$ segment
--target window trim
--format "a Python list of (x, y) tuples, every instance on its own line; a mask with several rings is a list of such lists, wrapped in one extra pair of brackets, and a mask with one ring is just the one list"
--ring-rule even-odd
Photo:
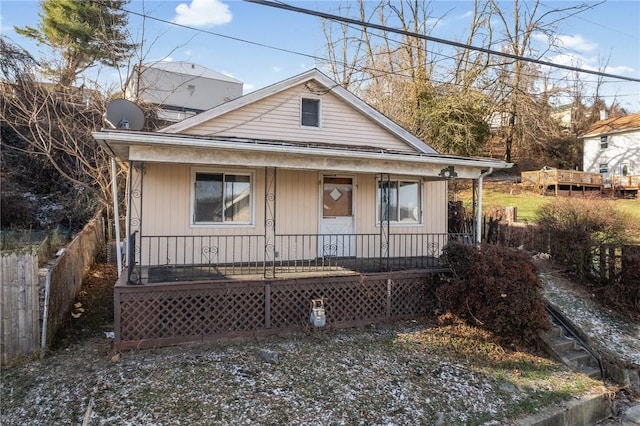
[[(256, 174), (255, 170), (249, 169), (217, 168), (192, 166), (190, 176), (190, 207), (189, 226), (193, 228), (224, 228), (255, 227), (255, 178)], [(250, 217), (249, 221), (215, 222), (195, 222), (195, 186), (197, 173), (231, 175), (249, 176), (250, 182)]]
[[(300, 128), (307, 129), (322, 129), (322, 99), (318, 97), (305, 95), (300, 97), (299, 106), (299, 124)], [(312, 126), (303, 124), (303, 104), (305, 100), (317, 102), (318, 106), (318, 117), (317, 115), (318, 125), (316, 126)]]
[(599, 173), (601, 174), (605, 174), (609, 173), (608, 163), (599, 163)]
[[(417, 221), (389, 221), (389, 226), (414, 227), (422, 226), (425, 224), (424, 219), (424, 201), (425, 197), (424, 192), (424, 183), (423, 179), (414, 177), (391, 176), (388, 182), (405, 182), (418, 183), (418, 198), (419, 210), (418, 214), (419, 218)], [(376, 176), (375, 193), (375, 202), (376, 206), (375, 211), (376, 228), (381, 226), (380, 215), (380, 187), (381, 180)]]

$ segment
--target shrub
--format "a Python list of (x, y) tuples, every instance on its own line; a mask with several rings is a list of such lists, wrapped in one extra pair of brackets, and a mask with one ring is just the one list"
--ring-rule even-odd
[(558, 199), (541, 207), (538, 211), (538, 224), (549, 234), (551, 254), (557, 260), (565, 264), (573, 274), (580, 278), (585, 278), (590, 276), (593, 265), (594, 250), (603, 245), (610, 244), (624, 244), (628, 238), (628, 233), (632, 228), (629, 217), (614, 208), (612, 204), (603, 200), (585, 199)]
[(537, 343), (538, 334), (551, 328), (542, 294), (543, 287), (535, 272), (535, 268), (525, 253), (501, 246), (485, 245), (480, 249), (458, 243), (451, 243), (444, 248), (444, 255), (452, 270), (452, 277), (438, 288), (437, 293), (442, 306), (472, 324), (481, 325), (507, 342), (531, 345)]

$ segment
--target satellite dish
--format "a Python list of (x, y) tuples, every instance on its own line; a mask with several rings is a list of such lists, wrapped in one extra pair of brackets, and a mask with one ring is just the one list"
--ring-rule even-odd
[(133, 102), (123, 99), (117, 99), (110, 102), (107, 107), (106, 116), (107, 121), (114, 127), (118, 129), (133, 130), (141, 130), (144, 125), (144, 113), (140, 107)]

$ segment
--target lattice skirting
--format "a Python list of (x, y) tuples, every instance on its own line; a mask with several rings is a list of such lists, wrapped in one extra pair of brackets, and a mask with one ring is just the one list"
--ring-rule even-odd
[(390, 320), (417, 317), (425, 314), (434, 302), (434, 273), (422, 271), (340, 276), (322, 276), (298, 279), (241, 281), (215, 281), (135, 286), (119, 285), (115, 287), (115, 342), (118, 349), (141, 348), (211, 340), (220, 338), (268, 334), (311, 327), (309, 320), (311, 299), (324, 298), (326, 317), (326, 327), (348, 327)]

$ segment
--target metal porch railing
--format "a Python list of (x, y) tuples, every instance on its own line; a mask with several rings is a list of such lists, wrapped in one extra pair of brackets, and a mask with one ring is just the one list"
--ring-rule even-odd
[(377, 272), (399, 270), (439, 268), (443, 266), (440, 257), (445, 246), (451, 240), (472, 242), (472, 236), (468, 234), (427, 233), (389, 234), (383, 242), (380, 234), (276, 234), (268, 250), (265, 235), (143, 236), (136, 232), (129, 237), (130, 263), (127, 268), (129, 283), (190, 281), (200, 279), (213, 279), (241, 275), (264, 275), (275, 276), (279, 274), (336, 271)]

